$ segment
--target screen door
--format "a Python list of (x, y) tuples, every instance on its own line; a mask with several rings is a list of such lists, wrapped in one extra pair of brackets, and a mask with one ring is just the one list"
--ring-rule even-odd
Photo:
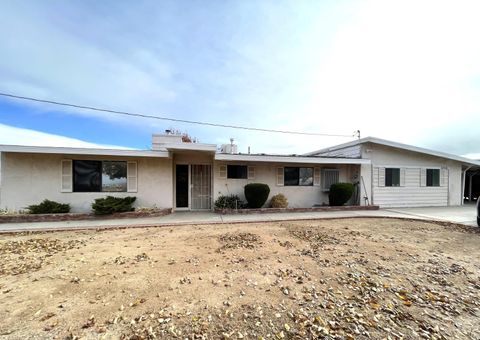
[(191, 199), (191, 209), (211, 209), (211, 165), (191, 165), (191, 182), (192, 186)]

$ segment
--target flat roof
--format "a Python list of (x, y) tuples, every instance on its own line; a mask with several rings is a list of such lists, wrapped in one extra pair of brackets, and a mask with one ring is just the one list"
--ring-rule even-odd
[(0, 152), (23, 153), (32, 153), (55, 154), (89, 155), (115, 156), (136, 157), (168, 158), (170, 153), (166, 150), (153, 151), (151, 150), (140, 150), (118, 149), (88, 148), (60, 147), (38, 146), (8, 145), (0, 145)]
[(273, 155), (251, 154), (227, 154), (217, 153), (215, 156), (215, 160), (224, 161), (233, 161), (256, 162), (285, 163), (294, 163), (323, 164), (371, 164), (370, 159), (350, 158), (320, 157), (311, 156), (281, 155)]

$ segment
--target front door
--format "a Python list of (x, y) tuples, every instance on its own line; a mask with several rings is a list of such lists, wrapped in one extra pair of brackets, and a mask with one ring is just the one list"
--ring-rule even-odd
[(189, 208), (189, 166), (185, 164), (177, 164), (176, 167), (176, 208)]
[(211, 165), (191, 165), (191, 174), (192, 192), (191, 209), (211, 209)]

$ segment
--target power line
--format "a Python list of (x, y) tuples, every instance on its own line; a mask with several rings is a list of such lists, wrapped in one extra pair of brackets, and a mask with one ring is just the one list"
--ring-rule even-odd
[(198, 121), (180, 119), (150, 115), (123, 111), (112, 110), (89, 106), (68, 103), (48, 100), (5, 93), (0, 92), (0, 96), (8, 97), (18, 99), (43, 103), (62, 106), (95, 111), (142, 118), (153, 119), (175, 122), (200, 125), (217, 127), (264, 132), (289, 134), (334, 137), (352, 137), (355, 135), (332, 134), (316, 133), (296, 131), (280, 130), (261, 128), (250, 127), (246, 126), (222, 124)]

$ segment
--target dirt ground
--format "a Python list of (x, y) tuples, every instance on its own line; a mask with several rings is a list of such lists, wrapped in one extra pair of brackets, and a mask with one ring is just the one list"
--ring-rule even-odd
[(0, 236), (0, 338), (11, 339), (155, 339), (220, 339), (310, 339), (315, 338), (370, 339), (480, 339), (480, 235), (474, 228), (440, 225), (427, 222), (369, 218), (271, 223), (207, 225), (175, 227), (33, 233)]

